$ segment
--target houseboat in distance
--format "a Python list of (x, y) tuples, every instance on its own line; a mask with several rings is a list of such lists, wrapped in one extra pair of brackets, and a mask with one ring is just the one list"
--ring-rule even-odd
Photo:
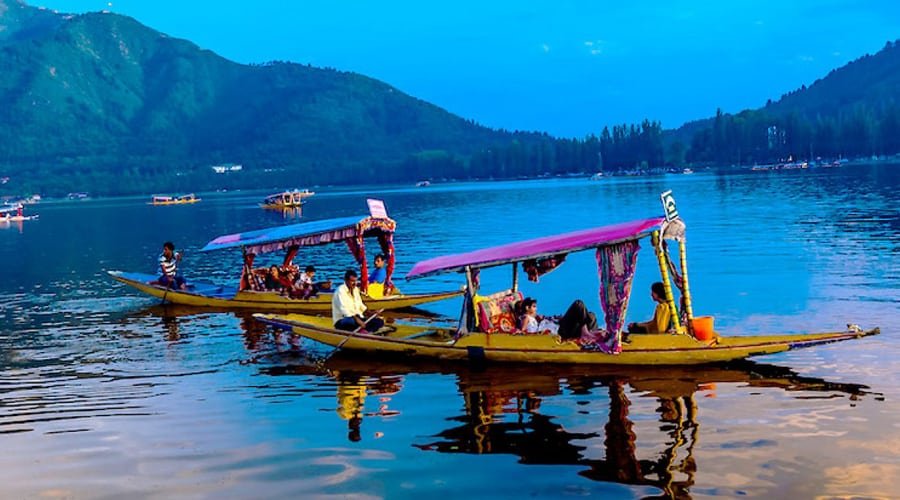
[(187, 194), (178, 196), (160, 195), (153, 195), (150, 204), (155, 206), (166, 205), (191, 204), (201, 201), (194, 193)]
[(313, 196), (315, 193), (307, 189), (301, 190), (296, 190), (290, 191), (286, 191), (268, 196), (260, 204), (261, 208), (272, 209), (300, 208), (305, 203), (306, 198)]

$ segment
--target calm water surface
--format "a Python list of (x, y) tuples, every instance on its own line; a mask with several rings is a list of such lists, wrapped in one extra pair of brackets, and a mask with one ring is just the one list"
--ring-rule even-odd
[[(720, 332), (738, 335), (843, 329), (847, 323), (882, 327), (881, 336), (770, 356), (725, 367), (698, 369), (616, 369), (549, 367), (491, 367), (479, 370), (465, 365), (387, 363), (338, 355), (321, 364), (326, 348), (273, 335), (246, 314), (166, 307), (108, 279), (106, 270), (154, 271), (161, 242), (172, 239), (185, 253), (184, 274), (226, 284), (237, 280), (240, 257), (236, 253), (200, 254), (195, 251), (217, 235), (283, 223), (284, 216), (255, 207), (264, 193), (214, 194), (195, 206), (151, 207), (143, 197), (34, 205), (40, 220), (0, 226), (0, 445), (0, 497), (261, 498), (307, 495), (464, 498), (492, 496), (733, 497), (900, 496), (900, 211), (900, 165), (818, 171), (770, 172), (730, 176), (703, 174), (599, 181), (560, 180), (441, 185), (426, 188), (341, 191), (322, 189), (304, 209), (303, 221), (364, 213), (366, 195), (382, 197), (397, 222), (398, 270), (402, 276), (419, 259), (503, 242), (659, 214), (658, 193), (672, 187), (688, 227), (688, 256), (696, 313), (714, 315)], [(597, 278), (592, 256), (585, 252), (523, 291), (539, 298), (542, 313), (559, 312), (576, 297), (597, 309)], [(651, 251), (643, 249), (628, 320), (645, 320), (653, 309), (646, 291), (657, 276)], [(304, 251), (299, 259), (335, 277), (352, 262), (342, 246)], [(400, 284), (406, 292), (453, 289), (463, 282), (455, 275)], [(507, 269), (483, 273), (485, 289), (508, 287)], [(441, 317), (456, 317), (459, 299), (427, 307)]]

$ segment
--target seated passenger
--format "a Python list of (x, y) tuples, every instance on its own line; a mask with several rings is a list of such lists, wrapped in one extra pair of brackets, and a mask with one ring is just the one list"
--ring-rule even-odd
[(588, 334), (597, 329), (597, 322), (595, 314), (589, 311), (581, 300), (575, 300), (559, 320), (559, 329), (558, 333), (562, 339), (567, 340), (576, 339)]
[(316, 282), (315, 279), (316, 270), (314, 266), (308, 264), (303, 272), (295, 280), (294, 285), (297, 290), (305, 293), (307, 297), (314, 295), (321, 291), (331, 290), (332, 286), (331, 280), (327, 280), (322, 282)]
[(651, 285), (651, 297), (657, 304), (655, 309), (653, 318), (645, 322), (633, 322), (628, 325), (628, 333), (666, 333), (671, 327), (672, 319), (670, 310), (666, 301), (666, 295), (663, 283), (656, 282)]
[(551, 319), (543, 317), (537, 315), (537, 300), (531, 297), (527, 297), (522, 301), (521, 306), (522, 313), (519, 319), (519, 327), (521, 331), (528, 333), (535, 333), (549, 331), (554, 334), (558, 333), (559, 325)]
[(377, 331), (384, 326), (383, 320), (372, 315), (365, 317), (366, 307), (361, 298), (358, 286), (358, 274), (352, 270), (347, 270), (344, 275), (344, 283), (337, 288), (332, 299), (332, 316), (334, 327), (339, 330), (352, 331), (358, 330), (364, 333)]
[(307, 286), (311, 287), (314, 283), (313, 279), (315, 275), (315, 267), (311, 265), (307, 265), (303, 273), (300, 273), (296, 279), (295, 284)]
[(277, 265), (271, 265), (265, 279), (265, 289), (268, 291), (284, 291), (287, 287), (288, 291), (291, 287), (291, 284), (281, 272)]
[(530, 333), (548, 331), (559, 335), (564, 340), (576, 339), (586, 335), (598, 328), (595, 314), (589, 311), (581, 300), (575, 300), (561, 317), (556, 318), (550, 317), (542, 317), (537, 315), (537, 301), (529, 296), (521, 302), (523, 313), (520, 319), (520, 328), (524, 331)]
[(368, 280), (369, 283), (384, 283), (387, 277), (386, 273), (386, 269), (384, 268), (385, 262), (385, 256), (379, 253), (375, 256), (374, 261), (374, 268), (369, 275)]

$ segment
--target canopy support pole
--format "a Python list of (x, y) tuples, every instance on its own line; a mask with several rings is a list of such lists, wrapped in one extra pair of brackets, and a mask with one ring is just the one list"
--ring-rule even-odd
[(466, 266), (465, 270), (466, 280), (466, 291), (464, 297), (461, 316), (457, 336), (467, 334), (474, 330), (475, 326), (474, 317), (475, 319), (474, 297), (477, 292), (474, 281), (472, 270), (470, 266)]
[(692, 331), (692, 326), (693, 314), (691, 296), (689, 287), (687, 261), (686, 260), (686, 243), (682, 237), (679, 241), (679, 250), (680, 264), (683, 283), (683, 298), (687, 321), (687, 326), (688, 331)]
[(672, 320), (676, 333), (681, 334), (685, 333), (684, 328), (681, 324), (677, 308), (675, 304), (673, 291), (664, 252), (662, 248), (660, 231), (656, 230), (651, 235), (651, 241), (656, 253), (661, 276), (666, 295), (665, 299), (670, 310)]
[(514, 293), (518, 291), (518, 262), (513, 262), (512, 267), (512, 290)]

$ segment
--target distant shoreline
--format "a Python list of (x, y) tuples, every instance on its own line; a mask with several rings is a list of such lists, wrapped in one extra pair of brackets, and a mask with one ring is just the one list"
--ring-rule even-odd
[[(444, 179), (430, 180), (430, 186), (419, 187), (412, 183), (356, 184), (317, 185), (308, 187), (317, 190), (317, 197), (369, 191), (377, 193), (396, 191), (401, 192), (420, 192), (424, 193), (447, 186), (457, 186), (467, 184), (511, 183), (556, 180), (582, 181), (602, 183), (607, 179), (630, 179), (644, 177), (679, 176), (686, 175), (683, 170), (669, 169), (653, 169), (646, 171), (605, 174), (598, 180), (590, 181), (592, 174), (587, 172), (557, 175), (543, 175), (528, 177), (505, 178), (463, 179)], [(826, 172), (843, 168), (900, 166), (900, 158), (887, 158), (877, 160), (865, 159), (849, 160), (836, 168), (815, 167), (779, 169), (768, 169), (760, 171), (753, 171), (752, 166), (714, 167), (706, 167), (694, 166), (691, 173), (705, 175), (713, 174), (720, 175), (756, 174), (773, 172), (792, 171)], [(83, 199), (68, 199), (64, 197), (43, 197), (37, 204), (70, 204), (114, 200), (125, 200), (148, 201), (153, 194), (133, 194), (91, 195)], [(279, 187), (269, 188), (254, 188), (205, 191), (196, 191), (197, 195), (211, 199), (232, 197), (237, 194), (251, 198), (259, 197), (260, 201), (268, 194), (281, 190)], [(3, 197), (2, 203), (15, 203), (25, 198)]]

